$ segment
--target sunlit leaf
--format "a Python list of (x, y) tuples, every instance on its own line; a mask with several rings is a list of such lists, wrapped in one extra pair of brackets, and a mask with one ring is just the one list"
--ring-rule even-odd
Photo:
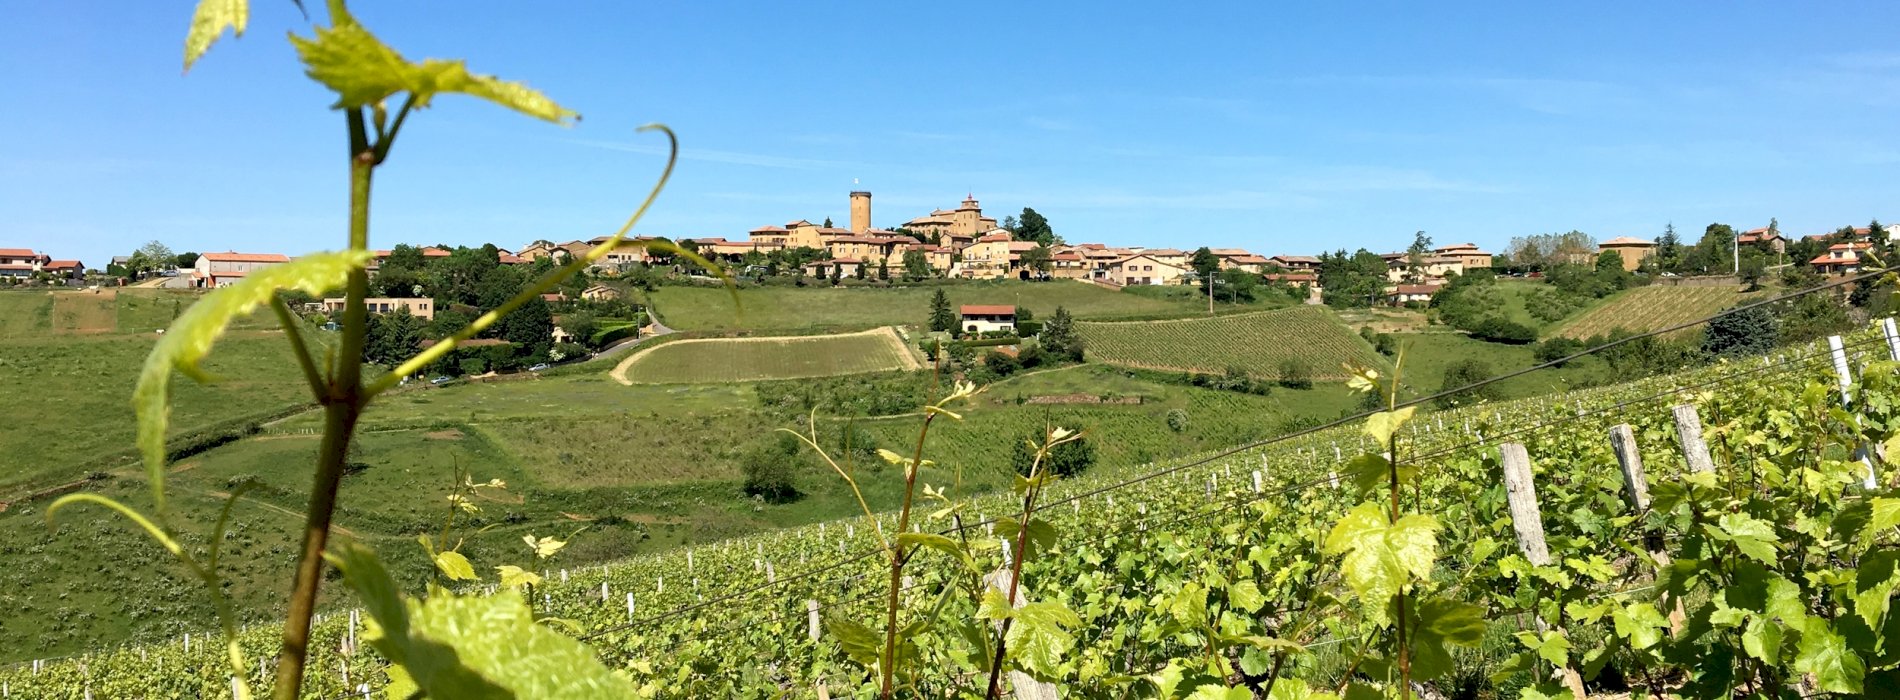
[(505, 588), (518, 588), (524, 586), (541, 584), (542, 579), (539, 575), (517, 566), (509, 565), (504, 565), (496, 567), (500, 580), (500, 584)]
[(453, 580), (474, 580), (476, 576), (471, 564), (464, 555), (454, 551), (446, 551), (434, 555), (435, 566), (447, 577)]
[(1857, 654), (1847, 648), (1847, 640), (1832, 627), (1826, 619), (1811, 616), (1804, 626), (1798, 646), (1797, 655), (1792, 664), (1793, 670), (1813, 674), (1816, 682), (1822, 690), (1841, 693), (1860, 693), (1866, 669), (1865, 664)]
[(372, 34), (344, 10), (340, 3), (332, 3), (332, 27), (316, 29), (315, 38), (290, 37), (310, 77), (338, 94), (334, 108), (349, 109), (374, 105), (403, 92), (414, 96), (417, 107), (426, 107), (433, 96), (440, 93), (461, 93), (481, 98), (535, 117), (559, 123), (576, 116), (537, 91), (520, 84), (502, 81), (492, 76), (470, 74), (463, 61), (428, 59), (419, 64), (411, 63)]
[(310, 254), (287, 263), (255, 271), (234, 285), (216, 289), (182, 313), (146, 359), (132, 398), (139, 420), (137, 441), (159, 511), (164, 511), (165, 436), (169, 425), (169, 386), (173, 369), (202, 382), (214, 379), (199, 368), (199, 364), (232, 321), (268, 303), (279, 290), (295, 290), (316, 296), (342, 285), (352, 271), (362, 268), (372, 257), (370, 250)]
[(204, 55), (215, 41), (221, 37), (227, 28), (232, 29), (234, 36), (243, 36), (248, 20), (248, 0), (200, 0), (193, 14), (185, 44), (184, 67), (187, 72), (196, 61)]

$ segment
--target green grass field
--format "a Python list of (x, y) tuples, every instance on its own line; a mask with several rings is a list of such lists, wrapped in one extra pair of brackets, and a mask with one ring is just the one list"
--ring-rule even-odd
[[(0, 430), (0, 452), (12, 468), (0, 472), (0, 498), (28, 487), (41, 487), (76, 479), (86, 472), (124, 464), (123, 455), (131, 447), (136, 424), (130, 400), (140, 366), (159, 336), (150, 331), (169, 324), (173, 299), (192, 301), (192, 295), (140, 290), (112, 296), (70, 291), (0, 293), (0, 328), (12, 329), (0, 336), (0, 410), (9, 416), (7, 430)], [(308, 399), (308, 389), (280, 332), (236, 329), (219, 342), (204, 367), (222, 380), (206, 386), (181, 378), (173, 383), (172, 434), (176, 435), (244, 417), (274, 412)]]
[(614, 372), (616, 378), (633, 383), (666, 383), (697, 384), (804, 378), (916, 368), (918, 363), (891, 328), (843, 335), (680, 340), (633, 352)]
[(1122, 318), (1192, 314), (1197, 307), (1192, 300), (1151, 297), (1112, 290), (1084, 282), (1066, 281), (1038, 282), (996, 281), (946, 285), (941, 287), (857, 288), (820, 286), (804, 287), (762, 287), (738, 290), (742, 310), (735, 309), (732, 294), (723, 288), (666, 286), (648, 294), (665, 324), (678, 330), (741, 329), (859, 329), (890, 325), (921, 325), (928, 317), (930, 300), (937, 289), (943, 288), (952, 304), (1008, 304), (1028, 307), (1038, 318), (1045, 318), (1060, 305), (1079, 318)]
[[(1558, 336), (1581, 339), (1604, 335), (1619, 328), (1633, 332), (1647, 332), (1703, 318), (1758, 296), (1741, 292), (1731, 286), (1683, 286), (1679, 287), (1652, 285), (1624, 291), (1610, 298), (1604, 303), (1558, 327), (1554, 333)], [(1685, 334), (1700, 332), (1698, 327), (1679, 332)]]
[(1260, 378), (1278, 378), (1283, 361), (1294, 357), (1305, 361), (1314, 378), (1343, 377), (1342, 363), (1382, 366), (1384, 362), (1369, 344), (1346, 328), (1327, 308), (1303, 306), (1283, 310), (1205, 318), (1142, 322), (1080, 323), (1076, 324), (1086, 344), (1089, 360), (1160, 370), (1220, 373), (1233, 366)]
[[(1397, 334), (1400, 346), (1405, 350), (1401, 379), (1412, 398), (1437, 393), (1443, 386), (1445, 372), (1451, 365), (1461, 360), (1474, 359), (1486, 364), (1494, 376), (1539, 364), (1530, 345), (1508, 345), (1477, 340), (1463, 334), (1449, 333)], [(1560, 367), (1546, 369), (1499, 382), (1492, 389), (1494, 399), (1520, 398), (1606, 383), (1610, 379), (1608, 367), (1598, 358), (1584, 358)]]

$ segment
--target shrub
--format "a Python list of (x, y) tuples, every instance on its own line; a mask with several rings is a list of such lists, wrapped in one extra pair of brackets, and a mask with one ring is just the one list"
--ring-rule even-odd
[(1023, 365), (1017, 357), (1003, 352), (991, 352), (984, 358), (984, 366), (1000, 377), (1006, 377), (1021, 369)]
[(1279, 382), (1281, 386), (1293, 389), (1310, 389), (1313, 385), (1311, 366), (1303, 359), (1296, 357), (1288, 357), (1279, 364)]
[(777, 438), (754, 446), (741, 456), (741, 467), (744, 479), (744, 491), (747, 495), (759, 497), (771, 502), (783, 502), (794, 500), (798, 494), (794, 484), (794, 476), (799, 456), (799, 444), (789, 435), (779, 434)]
[[(1079, 474), (1091, 466), (1095, 458), (1094, 449), (1085, 436), (1056, 446), (1045, 459), (1044, 471), (1065, 478)], [(1031, 445), (1040, 445), (1047, 436), (1040, 430), (1036, 430), (1015, 443), (1011, 459), (1016, 473), (1027, 476), (1035, 465), (1035, 448)]]
[(1578, 353), (1586, 347), (1582, 341), (1564, 337), (1554, 337), (1538, 344), (1534, 352), (1535, 358), (1541, 363), (1548, 363)]
[(1536, 333), (1534, 329), (1498, 316), (1491, 316), (1478, 323), (1470, 331), (1472, 336), (1485, 341), (1513, 344), (1527, 344), (1535, 341)]
[(1188, 413), (1184, 409), (1178, 408), (1168, 410), (1166, 417), (1166, 422), (1170, 430), (1177, 433), (1183, 432), (1187, 429), (1189, 421)]
[[(1490, 365), (1480, 360), (1466, 358), (1456, 362), (1447, 368), (1442, 381), (1440, 391), (1448, 391), (1489, 379), (1495, 375)], [(1440, 397), (1434, 401), (1441, 407), (1467, 405), (1494, 398), (1497, 392), (1494, 385), (1485, 385), (1455, 394)]]

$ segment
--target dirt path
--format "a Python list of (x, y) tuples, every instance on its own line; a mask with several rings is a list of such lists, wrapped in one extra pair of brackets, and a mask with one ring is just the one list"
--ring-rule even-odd
[[(305, 521), (307, 514), (299, 512), (271, 503), (246, 496), (242, 498), (245, 502), (256, 505), (265, 509), (280, 513), (300, 523)], [(331, 525), (331, 530), (354, 538), (361, 539), (358, 535), (349, 529), (337, 524), (333, 521)], [(205, 491), (200, 493), (219, 499), (230, 499), (231, 493), (224, 491)]]
[(608, 374), (616, 381), (629, 387), (635, 383), (625, 376), (630, 367), (646, 354), (660, 348), (697, 343), (717, 342), (724, 343), (768, 342), (861, 336), (881, 336), (891, 343), (905, 369), (916, 370), (922, 367), (921, 362), (909, 352), (901, 338), (892, 327), (887, 326), (854, 333), (813, 336), (785, 336), (730, 338), (697, 338), (681, 340), (638, 350), (619, 362)]

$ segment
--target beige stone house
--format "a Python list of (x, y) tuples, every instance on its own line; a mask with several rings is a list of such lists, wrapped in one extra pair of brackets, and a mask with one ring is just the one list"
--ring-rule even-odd
[(962, 331), (973, 334), (996, 331), (1015, 331), (1015, 307), (1008, 305), (961, 305), (959, 327)]
[(203, 288), (216, 288), (236, 283), (250, 273), (289, 262), (289, 257), (279, 254), (235, 253), (237, 252), (202, 253), (195, 264), (192, 275), (193, 286)]
[[(371, 313), (382, 314), (393, 313), (405, 309), (413, 316), (427, 320), (435, 318), (434, 299), (426, 298), (366, 298), (364, 301), (366, 310)], [(327, 298), (322, 301), (323, 311), (330, 313), (338, 313), (344, 310), (347, 303), (345, 298)]]
[(1621, 236), (1604, 241), (1599, 244), (1599, 252), (1610, 251), (1616, 252), (1621, 257), (1623, 269), (1630, 271), (1636, 270), (1641, 264), (1643, 260), (1652, 254), (1656, 246), (1653, 241), (1627, 236)]
[(1187, 269), (1162, 262), (1153, 257), (1143, 254), (1138, 254), (1115, 261), (1107, 267), (1104, 277), (1109, 282), (1123, 286), (1146, 285), (1163, 285), (1176, 283), (1188, 273)]

